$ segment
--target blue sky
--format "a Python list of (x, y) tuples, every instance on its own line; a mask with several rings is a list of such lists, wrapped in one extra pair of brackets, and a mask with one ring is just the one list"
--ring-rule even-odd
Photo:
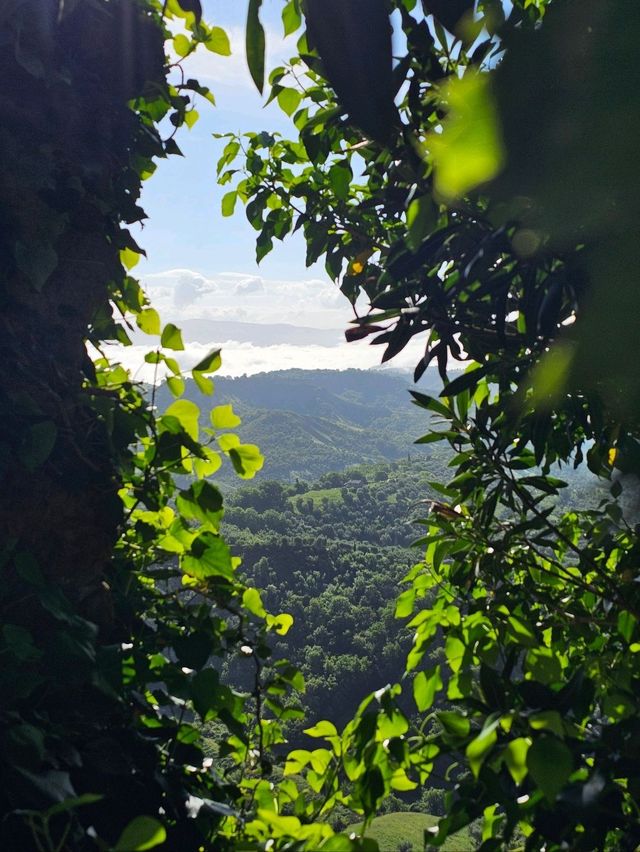
[[(250, 79), (244, 56), (244, 21), (247, 3), (239, 0), (204, 0), (204, 15), (208, 22), (221, 26), (230, 34), (233, 52), (231, 57), (219, 57), (201, 48), (188, 65), (189, 73), (201, 79), (213, 89), (217, 103), (215, 109), (203, 100), (199, 106), (200, 118), (191, 131), (182, 130), (178, 141), (186, 157), (174, 157), (160, 163), (156, 172), (144, 188), (143, 205), (149, 217), (141, 238), (148, 255), (145, 271), (158, 272), (174, 267), (194, 267), (203, 274), (208, 275), (224, 271), (249, 273), (258, 271), (253, 257), (255, 233), (242, 214), (224, 220), (219, 211), (220, 198), (226, 190), (216, 185), (215, 164), (223, 143), (213, 138), (215, 132), (242, 131), (266, 129), (289, 133), (292, 128), (290, 120), (274, 104), (264, 109), (263, 100)], [(280, 18), (281, 0), (264, 0), (262, 17), (267, 31), (268, 63), (271, 67), (295, 51), (295, 37), (283, 38)], [(306, 274), (302, 239), (289, 239), (261, 264), (262, 276), (297, 276)]]
[[(203, 100), (199, 107), (200, 118), (192, 130), (182, 129), (177, 140), (185, 156), (159, 162), (157, 170), (144, 186), (142, 204), (149, 217), (141, 233), (135, 234), (148, 256), (135, 268), (162, 320), (184, 326), (185, 352), (177, 355), (186, 370), (214, 346), (223, 346), (223, 374), (234, 375), (294, 367), (339, 369), (377, 366), (381, 353), (380, 347), (369, 347), (366, 342), (346, 345), (343, 333), (353, 312), (334, 282), (330, 281), (321, 263), (309, 269), (305, 265), (305, 248), (301, 234), (276, 243), (273, 251), (258, 267), (255, 261), (255, 235), (239, 206), (231, 219), (220, 216), (220, 199), (229, 188), (217, 186), (215, 168), (223, 143), (212, 136), (217, 132), (263, 130), (296, 133), (290, 120), (274, 104), (266, 108), (249, 75), (244, 54), (244, 29), (247, 0), (204, 0), (204, 16), (208, 22), (223, 27), (231, 37), (232, 57), (220, 57), (202, 48), (188, 62), (187, 72), (212, 88), (218, 105), (214, 108)], [(280, 16), (283, 0), (264, 0), (262, 17), (267, 38), (267, 69), (275, 67), (295, 53), (296, 36), (284, 40)], [(141, 378), (148, 378), (142, 365), (145, 353), (154, 346), (154, 341), (138, 336), (133, 347), (117, 350), (118, 358)], [(253, 342), (246, 330), (239, 335), (237, 323), (260, 323), (260, 333)], [(394, 367), (412, 367), (420, 355), (415, 350), (394, 361)], [(308, 344), (285, 326), (310, 327)], [(323, 345), (318, 345), (318, 328), (325, 331)], [(210, 328), (211, 340), (203, 339), (204, 328)]]

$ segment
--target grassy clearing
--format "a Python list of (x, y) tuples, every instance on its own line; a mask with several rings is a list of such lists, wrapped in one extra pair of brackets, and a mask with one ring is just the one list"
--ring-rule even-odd
[(341, 488), (336, 487), (332, 488), (311, 490), (302, 494), (293, 496), (288, 499), (295, 505), (297, 500), (301, 498), (304, 500), (312, 500), (314, 504), (314, 508), (321, 508), (323, 499), (326, 498), (329, 503), (342, 503)]
[[(439, 818), (431, 815), (409, 812), (398, 812), (376, 817), (364, 835), (377, 841), (381, 852), (396, 852), (401, 841), (408, 841), (412, 843), (414, 852), (419, 852), (424, 849), (424, 831), (429, 827), (436, 825)], [(444, 849), (448, 852), (473, 852), (474, 846), (467, 830), (462, 830), (449, 839)], [(345, 833), (352, 831), (360, 832), (363, 824), (357, 824), (349, 827)]]

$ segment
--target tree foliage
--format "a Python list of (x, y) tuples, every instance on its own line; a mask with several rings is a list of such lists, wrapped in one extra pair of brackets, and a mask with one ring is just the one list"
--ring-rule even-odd
[[(424, 522), (424, 559), (409, 573), (396, 610), (415, 633), (402, 685), (390, 685), (366, 699), (340, 736), (327, 722), (310, 733), (324, 740), (324, 749), (292, 753), (284, 773), (302, 773), (326, 800), (347, 800), (370, 816), (390, 790), (427, 784), (436, 760), (446, 754), (462, 768), (446, 814), (429, 843), (446, 848), (448, 834), (482, 816), (482, 850), (502, 849), (521, 829), (527, 849), (634, 849), (640, 841), (637, 744), (640, 740), (637, 571), (638, 529), (631, 502), (638, 472), (637, 296), (634, 233), (637, 187), (628, 173), (638, 107), (634, 45), (640, 30), (637, 10), (626, 3), (516, 2), (508, 8), (498, 1), (447, 3), (407, 0), (363, 6), (359, 16), (339, 15), (340, 38), (324, 37), (321, 2), (306, 0), (308, 27), (291, 62), (271, 72), (271, 96), (291, 115), (298, 134), (292, 140), (264, 132), (229, 138), (219, 163), (220, 181), (246, 204), (246, 215), (256, 230), (258, 261), (292, 231), (303, 231), (309, 264), (323, 257), (328, 272), (359, 312), (346, 338), (371, 338), (389, 361), (418, 333), (426, 336), (425, 353), (416, 368), (416, 380), (434, 359), (445, 381), (452, 360), (469, 364), (465, 373), (447, 384), (438, 398), (415, 392), (415, 403), (441, 419), (441, 426), (420, 440), (449, 442), (455, 473)], [(611, 482), (610, 495), (595, 508), (562, 507), (561, 467), (586, 462), (593, 474)], [(447, 668), (426, 666), (426, 653), (443, 640)], [(411, 689), (419, 719), (401, 710), (399, 695)], [(391, 61), (391, 32), (381, 8), (392, 11), (397, 56)], [(443, 691), (454, 709), (431, 712)], [(369, 86), (363, 70), (376, 63), (379, 67)], [(300, 8), (289, 0), (285, 21)]]
[[(255, 786), (268, 767), (268, 750), (279, 738), (280, 698), (302, 683), (286, 661), (265, 670), (267, 632), (286, 633), (288, 620), (266, 613), (257, 590), (248, 588), (237, 575), (239, 561), (220, 534), (223, 498), (209, 478), (224, 462), (249, 479), (263, 464), (259, 451), (232, 432), (239, 422), (229, 405), (216, 406), (205, 424), (195, 403), (179, 398), (185, 383), (171, 351), (183, 348), (179, 329), (162, 323), (130, 272), (142, 253), (127, 227), (145, 219), (138, 202), (142, 183), (162, 159), (179, 152), (174, 133), (198, 119), (193, 99), (213, 101), (212, 92), (184, 74), (182, 60), (197, 48), (227, 54), (230, 46), (224, 30), (204, 24), (198, 0), (71, 0), (21, 0), (0, 6), (4, 88), (0, 98), (1, 334), (4, 368), (0, 382), (2, 491), (0, 509), (2, 583), (0, 601), (2, 792), (0, 796), (0, 846), (6, 850), (151, 849), (232, 848), (256, 809)], [(178, 399), (160, 415), (139, 384), (102, 350), (106, 341), (127, 344), (133, 323), (160, 341), (147, 360)], [(238, 649), (253, 663), (255, 679), (244, 694), (220, 681), (220, 660)], [(195, 367), (191, 376), (204, 394), (214, 391), (210, 376), (222, 363), (216, 350)], [(206, 753), (203, 722), (218, 723), (216, 760)]]

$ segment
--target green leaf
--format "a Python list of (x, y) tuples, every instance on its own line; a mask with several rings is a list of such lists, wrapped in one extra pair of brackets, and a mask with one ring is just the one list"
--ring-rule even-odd
[(510, 773), (516, 784), (520, 785), (528, 773), (527, 760), (527, 755), (532, 741), (528, 738), (518, 738), (511, 741), (504, 750), (504, 756), (505, 762)]
[(161, 324), (158, 312), (152, 308), (146, 308), (138, 313), (136, 316), (136, 322), (138, 326), (145, 334), (154, 335), (159, 335), (161, 330)]
[(463, 738), (469, 735), (470, 728), (470, 723), (468, 719), (460, 714), (452, 711), (442, 711), (437, 714), (438, 719), (447, 733), (459, 738)]
[(126, 269), (130, 271), (132, 269), (137, 265), (141, 257), (140, 253), (135, 251), (132, 249), (127, 247), (120, 251), (120, 259)]
[(264, 85), (265, 63), (265, 33), (259, 17), (260, 8), (263, 0), (249, 0), (246, 28), (246, 50), (247, 60), (251, 76), (258, 90), (262, 95)]
[(555, 737), (546, 735), (538, 738), (528, 750), (527, 759), (527, 767), (537, 786), (541, 789), (549, 803), (553, 803), (573, 771), (573, 759), (570, 751), (564, 743)]
[(288, 116), (291, 116), (297, 109), (301, 101), (301, 94), (295, 89), (286, 87), (282, 89), (277, 96), (277, 100), (280, 107)]
[(257, 446), (250, 444), (239, 445), (229, 450), (229, 456), (237, 473), (243, 478), (248, 479), (253, 478), (257, 472), (261, 469), (264, 463), (264, 459)]
[(161, 346), (174, 350), (184, 350), (184, 345), (182, 340), (181, 331), (173, 323), (168, 323), (163, 329), (161, 337)]
[(198, 439), (199, 429), (199, 419), (200, 411), (197, 405), (189, 400), (178, 400), (170, 405), (165, 411), (163, 416), (176, 418), (184, 430), (194, 441)]
[(337, 730), (334, 724), (326, 720), (322, 720), (310, 728), (304, 730), (305, 734), (311, 737), (318, 738), (325, 738), (338, 736)]
[(494, 178), (500, 172), (505, 158), (498, 115), (490, 89), (489, 74), (471, 71), (461, 78), (452, 77), (444, 88), (444, 102), (449, 114), (444, 119), (442, 133), (430, 132), (424, 144), (435, 166), (435, 190), (446, 198), (460, 197), (478, 186)]
[(185, 390), (185, 382), (183, 378), (174, 376), (169, 376), (171, 377), (167, 377), (166, 382), (171, 392), (174, 397), (181, 397)]
[(532, 730), (546, 730), (552, 732), (562, 739), (564, 736), (564, 728), (561, 715), (558, 711), (547, 710), (532, 714), (529, 718), (529, 724)]
[(184, 122), (190, 130), (194, 126), (197, 121), (199, 117), (199, 112), (195, 109), (189, 109), (184, 115)]
[(220, 491), (211, 483), (205, 480), (201, 480), (191, 484), (188, 489), (180, 491), (176, 500), (177, 507), (181, 514), (190, 519), (198, 520), (213, 527), (217, 531), (222, 514), (223, 500)]
[(227, 34), (224, 29), (217, 26), (214, 26), (210, 29), (208, 37), (204, 43), (206, 48), (212, 52), (223, 56), (227, 56), (231, 55), (231, 45)]
[(423, 712), (431, 707), (434, 701), (435, 694), (444, 686), (440, 675), (440, 666), (437, 666), (431, 673), (419, 672), (416, 676), (413, 683), (413, 692), (414, 698), (418, 711)]
[(297, 4), (297, 0), (289, 0), (284, 7), (282, 11), (282, 19), (285, 37), (296, 31), (300, 26), (302, 21), (300, 11)]
[(459, 639), (453, 635), (450, 634), (447, 638), (445, 644), (445, 653), (450, 666), (453, 672), (458, 672), (461, 666), (466, 650), (464, 643)]
[(221, 204), (221, 210), (223, 217), (229, 217), (233, 215), (237, 199), (237, 190), (233, 190), (228, 192), (223, 196)]
[(200, 392), (205, 395), (211, 395), (214, 390), (214, 385), (213, 381), (205, 376), (201, 373), (193, 369), (192, 373), (192, 377)]
[(479, 735), (470, 742), (466, 749), (466, 755), (471, 769), (475, 777), (477, 778), (483, 763), (496, 742), (497, 738), (496, 728), (499, 723), (499, 718), (494, 720), (483, 728)]
[(51, 817), (61, 813), (66, 813), (79, 807), (86, 805), (93, 804), (104, 799), (104, 795), (100, 794), (95, 794), (87, 793), (79, 796), (69, 798), (52, 806), (45, 812), (48, 817)]
[(263, 604), (260, 593), (256, 588), (248, 588), (243, 593), (242, 598), (243, 606), (253, 614), (261, 618), (266, 617), (266, 611)]
[(479, 367), (467, 371), (446, 385), (439, 395), (442, 397), (453, 397), (471, 388), (475, 388), (480, 379), (486, 374), (486, 367)]
[(286, 635), (294, 622), (293, 616), (288, 613), (281, 613), (275, 616), (267, 614), (266, 618), (266, 622), (269, 629), (274, 629), (277, 634), (282, 635)]
[(216, 406), (211, 412), (211, 421), (214, 428), (219, 429), (226, 429), (233, 428), (241, 424), (241, 420), (234, 412), (231, 404)]
[(617, 628), (620, 635), (629, 643), (633, 635), (633, 634), (637, 620), (633, 614), (625, 610), (619, 613), (617, 621)]
[(412, 251), (416, 251), (430, 232), (434, 230), (437, 224), (437, 217), (435, 207), (431, 196), (425, 195), (412, 200), (407, 210), (407, 221), (408, 233), (407, 244)]
[(200, 533), (191, 546), (191, 552), (181, 557), (180, 565), (184, 573), (197, 580), (204, 581), (216, 577), (222, 577), (229, 580), (234, 578), (230, 549), (223, 539), (211, 532)]
[(561, 664), (559, 660), (552, 650), (544, 647), (533, 648), (527, 653), (526, 662), (526, 668), (534, 677), (538, 681), (543, 684), (548, 684), (556, 682), (560, 679), (562, 672)]
[(328, 175), (332, 189), (338, 199), (344, 200), (348, 199), (352, 175), (351, 169), (347, 166), (337, 163), (330, 168)]
[(386, 144), (397, 121), (397, 112), (394, 105), (394, 92), (392, 48), (388, 6), (385, 0), (370, 0), (361, 6), (342, 0), (305, 0), (305, 18), (309, 42), (316, 49), (322, 60), (322, 69), (337, 94), (343, 109), (349, 113), (351, 119), (371, 138)]
[(173, 47), (176, 54), (182, 58), (189, 54), (191, 47), (191, 43), (188, 37), (183, 34), (177, 34), (173, 40)]
[(138, 816), (129, 823), (120, 836), (114, 848), (114, 852), (142, 852), (156, 847), (165, 842), (166, 838), (166, 830), (158, 820), (147, 816)]
[(222, 366), (221, 349), (214, 349), (209, 352), (193, 369), (194, 372), (209, 373), (217, 371)]
[(206, 668), (196, 674), (190, 684), (191, 697), (197, 713), (205, 720), (208, 712), (218, 706), (220, 699), (220, 680), (218, 672), (212, 668)]

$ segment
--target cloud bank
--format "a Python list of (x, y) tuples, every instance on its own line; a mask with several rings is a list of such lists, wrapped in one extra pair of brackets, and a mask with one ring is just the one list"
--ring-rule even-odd
[[(369, 345), (366, 340), (347, 344), (343, 336), (351, 315), (351, 308), (336, 286), (325, 280), (267, 280), (253, 274), (223, 273), (207, 276), (189, 269), (173, 269), (143, 277), (142, 282), (152, 304), (160, 314), (163, 323), (171, 322), (183, 329), (184, 351), (172, 352), (183, 370), (189, 370), (213, 348), (221, 348), (223, 365), (220, 374), (233, 377), (286, 369), (365, 369), (379, 367), (384, 347)], [(144, 362), (145, 355), (157, 347), (157, 339), (135, 332), (132, 346), (111, 345), (106, 348), (107, 353), (126, 367), (141, 381), (153, 381), (154, 367)], [(424, 341), (414, 340), (391, 362), (390, 368), (412, 370), (423, 351)]]

